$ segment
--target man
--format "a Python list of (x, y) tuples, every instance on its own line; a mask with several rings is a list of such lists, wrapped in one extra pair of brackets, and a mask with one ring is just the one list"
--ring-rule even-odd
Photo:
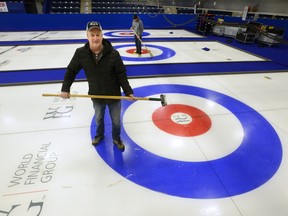
[[(84, 46), (77, 48), (67, 68), (61, 90), (61, 97), (66, 99), (70, 97), (70, 88), (80, 70), (83, 69), (86, 75), (89, 87), (88, 95), (106, 95), (121, 96), (121, 88), (122, 88), (126, 96), (130, 96), (132, 101), (134, 97), (133, 91), (128, 81), (124, 64), (118, 51), (114, 49), (109, 41), (103, 38), (102, 28), (99, 22), (93, 21), (87, 23), (86, 32), (88, 41)], [(112, 122), (112, 133), (113, 143), (117, 146), (119, 150), (124, 151), (125, 147), (120, 137), (121, 129), (120, 112), (121, 114), (121, 100), (107, 99), (92, 99), (93, 107), (95, 111), (96, 131), (96, 135), (92, 141), (92, 145), (97, 145), (104, 137), (104, 117), (106, 106), (108, 106), (111, 120)]]
[(134, 34), (136, 49), (136, 53), (140, 56), (142, 51), (141, 42), (143, 31), (144, 27), (143, 29), (143, 23), (139, 16), (138, 17), (135, 13), (133, 16), (133, 20), (131, 29), (133, 30)]

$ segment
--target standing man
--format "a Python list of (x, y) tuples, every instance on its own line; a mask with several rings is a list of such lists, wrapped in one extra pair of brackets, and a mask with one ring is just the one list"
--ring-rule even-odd
[[(86, 27), (86, 31), (88, 42), (86, 42), (84, 46), (77, 48), (67, 68), (61, 90), (61, 97), (65, 99), (70, 97), (70, 88), (80, 70), (83, 69), (86, 75), (89, 87), (88, 95), (104, 95), (121, 96), (121, 88), (122, 88), (126, 96), (130, 96), (133, 101), (134, 96), (133, 91), (128, 80), (125, 67), (118, 51), (114, 49), (109, 41), (103, 38), (102, 28), (99, 22), (92, 21), (87, 23)], [(112, 122), (112, 133), (113, 143), (117, 146), (119, 150), (124, 151), (125, 147), (120, 137), (121, 129), (121, 123), (120, 119), (121, 109), (121, 100), (107, 99), (92, 99), (93, 107), (95, 111), (96, 135), (92, 141), (92, 145), (97, 145), (104, 137), (104, 117), (106, 106), (108, 106), (111, 120)]]
[(141, 55), (142, 50), (141, 43), (143, 31), (144, 30), (143, 23), (139, 16), (138, 17), (135, 13), (133, 16), (133, 20), (131, 29), (133, 30), (134, 34), (136, 49), (136, 53), (138, 53), (138, 55)]

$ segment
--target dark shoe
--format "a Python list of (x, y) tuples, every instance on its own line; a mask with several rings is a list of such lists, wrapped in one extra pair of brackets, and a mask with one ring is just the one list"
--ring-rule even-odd
[(102, 135), (97, 135), (97, 137), (96, 135), (92, 141), (92, 145), (97, 146), (95, 145), (99, 144), (99, 142), (105, 137)]
[(113, 142), (117, 147), (120, 151), (124, 151), (125, 150), (125, 146), (122, 141), (121, 139), (117, 140), (113, 140)]

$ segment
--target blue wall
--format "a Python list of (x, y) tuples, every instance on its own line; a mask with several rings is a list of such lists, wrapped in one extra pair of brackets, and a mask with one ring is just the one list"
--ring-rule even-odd
[[(16, 31), (39, 30), (80, 30), (85, 29), (86, 24), (88, 21), (95, 20), (99, 21), (102, 25), (103, 29), (126, 29), (131, 27), (132, 19), (132, 14), (0, 14), (0, 31)], [(146, 14), (139, 15), (142, 20), (144, 24), (145, 28), (170, 28), (176, 26), (170, 23), (171, 22), (175, 24), (180, 24), (184, 23), (196, 17), (193, 15), (164, 15), (150, 16)], [(193, 23), (189, 23), (186, 27), (192, 27)], [(169, 21), (166, 20), (167, 17)]]
[[(18, 14), (0, 13), (0, 31), (21, 31), (54, 30), (81, 30), (85, 29), (85, 26), (88, 21), (95, 20), (99, 21), (102, 25), (103, 29), (129, 29), (131, 26), (132, 18), (132, 14)], [(151, 28), (159, 29), (160, 28), (174, 28), (178, 27), (180, 28), (195, 29), (196, 15), (163, 15), (161, 14), (152, 16), (145, 14), (140, 15), (146, 29)], [(273, 25), (285, 29), (285, 37), (286, 41), (288, 37), (288, 20), (259, 19), (256, 21), (266, 25)], [(225, 22), (242, 22), (241, 17), (233, 17), (225, 16)]]

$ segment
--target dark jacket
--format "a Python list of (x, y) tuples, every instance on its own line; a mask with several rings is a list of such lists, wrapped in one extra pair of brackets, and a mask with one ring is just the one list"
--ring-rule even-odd
[(103, 38), (103, 53), (101, 59), (96, 63), (94, 56), (92, 52), (89, 47), (89, 41), (84, 46), (77, 49), (76, 50), (67, 68), (62, 87), (61, 91), (66, 92), (70, 92), (70, 88), (80, 70), (83, 69), (85, 72), (89, 86), (89, 90), (88, 94), (93, 95), (106, 95), (121, 96), (121, 86), (126, 96), (134, 93), (128, 81), (125, 67), (118, 51), (114, 49), (109, 41)]

